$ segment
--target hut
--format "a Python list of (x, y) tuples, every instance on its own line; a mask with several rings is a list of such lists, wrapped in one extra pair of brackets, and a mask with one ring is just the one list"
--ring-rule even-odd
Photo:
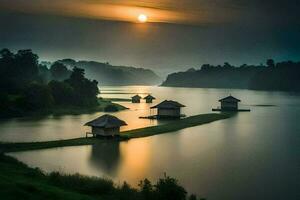
[(175, 101), (167, 100), (164, 101), (155, 106), (151, 107), (151, 109), (157, 109), (157, 118), (179, 118), (183, 116), (181, 113), (181, 108), (185, 106)]
[(230, 96), (220, 99), (219, 101), (221, 104), (221, 110), (230, 111), (238, 111), (238, 104), (241, 100), (238, 99), (230, 95)]
[(138, 95), (134, 95), (136, 96), (131, 97), (132, 101), (132, 103), (140, 103), (140, 100), (142, 97)]
[(120, 127), (123, 126), (127, 125), (126, 122), (123, 121), (114, 116), (106, 114), (91, 121), (86, 123), (85, 126), (90, 126), (91, 128), (91, 133), (87, 133), (86, 135), (91, 134), (95, 137), (96, 136), (116, 136), (120, 135)]
[(153, 100), (156, 99), (156, 98), (149, 94), (150, 95), (148, 95), (145, 97), (144, 98), (146, 101), (146, 103), (152, 103)]

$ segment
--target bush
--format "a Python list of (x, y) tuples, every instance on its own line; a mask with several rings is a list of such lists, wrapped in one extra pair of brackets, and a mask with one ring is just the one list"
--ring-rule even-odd
[(159, 180), (155, 186), (155, 190), (157, 195), (157, 198), (160, 200), (186, 200), (187, 193), (185, 189), (181, 186), (179, 185), (177, 180), (168, 176), (163, 177), (165, 178), (159, 179)]
[(154, 199), (154, 195), (153, 193), (154, 189), (152, 184), (151, 183), (148, 179), (144, 179), (143, 181), (140, 181), (139, 185), (141, 194), (144, 200), (150, 200)]
[(24, 108), (30, 110), (35, 110), (48, 108), (53, 106), (54, 102), (54, 100), (50, 90), (48, 86), (36, 83), (31, 83), (24, 91), (22, 97), (19, 101), (19, 104), (23, 104)]
[(49, 174), (49, 177), (50, 183), (57, 185), (57, 186), (67, 188), (75, 191), (79, 191), (86, 194), (95, 195), (100, 194), (98, 195), (108, 194), (112, 192), (113, 192), (114, 188), (113, 182), (110, 180), (97, 178), (95, 177), (91, 177), (83, 176), (79, 174), (69, 175), (63, 175), (58, 172), (53, 172)]
[(115, 112), (119, 111), (118, 107), (115, 105), (107, 105), (104, 109), (105, 112)]
[(56, 105), (69, 105), (73, 103), (75, 97), (74, 92), (74, 90), (68, 83), (55, 81), (51, 81), (48, 85), (49, 85), (52, 94)]

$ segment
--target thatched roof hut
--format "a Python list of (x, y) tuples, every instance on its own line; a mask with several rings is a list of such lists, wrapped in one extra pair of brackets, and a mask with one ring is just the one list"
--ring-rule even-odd
[(85, 126), (89, 126), (92, 127), (92, 132), (93, 136), (112, 136), (119, 135), (120, 133), (120, 127), (123, 126), (127, 125), (127, 123), (125, 121), (121, 120), (114, 116), (106, 114), (106, 115), (101, 116), (91, 121), (86, 123)]
[(186, 106), (175, 101), (170, 100), (166, 100), (162, 102), (155, 106), (154, 106), (150, 108), (153, 109), (157, 108), (157, 117), (160, 118), (180, 118), (182, 116), (181, 112), (181, 108)]

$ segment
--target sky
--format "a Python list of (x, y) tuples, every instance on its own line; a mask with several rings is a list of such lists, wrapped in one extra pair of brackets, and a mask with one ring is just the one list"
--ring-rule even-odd
[[(227, 62), (237, 65), (246, 64), (259, 64), (272, 57), (275, 61), (290, 60), (300, 60), (300, 0), (183, 0), (179, 1), (171, 0), (52, 0), (0, 0), (0, 48), (9, 48), (13, 50), (24, 49), (30, 49), (39, 54), (40, 59), (53, 61), (57, 59), (70, 58), (108, 62), (115, 65), (122, 65), (140, 67), (152, 69), (163, 76), (171, 72), (183, 70), (193, 67), (198, 68), (204, 63), (219, 64)], [(140, 13), (148, 16), (148, 23), (138, 23), (137, 18)]]

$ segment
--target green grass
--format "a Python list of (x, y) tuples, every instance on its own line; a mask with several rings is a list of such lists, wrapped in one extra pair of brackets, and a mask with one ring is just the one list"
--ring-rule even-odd
[(12, 152), (23, 151), (34, 150), (51, 148), (62, 147), (73, 146), (90, 145), (95, 144), (99, 142), (103, 142), (105, 140), (101, 140), (96, 138), (87, 138), (83, 137), (85, 138), (81, 138), (62, 140), (51, 141), (39, 142), (34, 142), (14, 143), (0, 143), (0, 153), (3, 152)]
[(121, 98), (104, 98), (104, 100), (106, 100), (114, 102), (131, 102), (131, 99)]
[[(0, 143), (0, 199), (11, 200), (25, 199), (32, 200), (46, 200), (50, 199), (63, 200), (90, 200), (95, 199), (104, 200), (148, 200), (143, 197), (144, 192), (132, 188), (126, 184), (117, 187), (111, 180), (100, 178), (83, 176), (78, 174), (72, 175), (66, 175), (55, 172), (48, 174), (44, 174), (38, 169), (31, 168), (13, 158), (4, 155), (3, 153), (60, 147), (86, 145), (90, 145), (106, 141), (96, 138), (78, 138), (74, 139), (42, 142), (20, 143)], [(165, 133), (203, 124), (231, 117), (227, 114), (203, 114), (186, 118), (162, 125), (123, 132), (119, 140), (142, 137), (147, 137), (153, 135)], [(158, 190), (151, 195), (166, 195), (173, 194), (174, 190), (182, 191), (179, 186), (173, 184), (174, 180), (168, 177), (157, 181), (164, 185), (168, 185), (170, 192), (160, 194)], [(170, 196), (160, 198), (156, 200), (174, 199)]]
[[(174, 121), (166, 124), (150, 127), (143, 128), (122, 132), (120, 137), (115, 140), (126, 140), (134, 138), (146, 137), (175, 131), (190, 127), (197, 126), (203, 124), (212, 122), (218, 120), (229, 118), (232, 115), (226, 114), (217, 114), (214, 113), (210, 114), (204, 114), (188, 117), (184, 119)], [(43, 149), (51, 148), (72, 146), (91, 145), (105, 141), (104, 139), (94, 138), (86, 138), (84, 137), (82, 138), (71, 139), (63, 140), (50, 141), (40, 142), (12, 143), (0, 143), (0, 152), (12, 152)]]
[[(125, 183), (116, 185), (111, 180), (103, 178), (83, 176), (84, 175), (76, 174), (70, 175), (57, 172), (53, 172), (49, 174), (43, 173), (39, 168), (31, 168), (11, 157), (6, 155), (0, 154), (0, 199), (7, 200), (60, 200), (147, 200), (151, 199), (160, 200), (165, 200), (169, 199), (178, 200), (185, 200), (190, 199), (183, 187), (179, 185), (176, 179), (169, 177), (160, 178), (154, 186), (149, 180), (144, 180), (144, 185), (138, 189), (134, 189)], [(174, 198), (174, 194), (182, 198)]]
[(44, 174), (38, 169), (33, 169), (28, 167), (24, 164), (10, 157), (4, 155), (0, 155), (0, 199), (11, 200), (16, 200), (20, 199), (29, 200), (36, 200), (40, 199), (47, 200), (53, 199), (60, 200), (82, 200), (103, 199), (96, 196), (97, 195), (91, 196), (77, 190), (65, 187), (64, 187), (51, 181), (51, 177)]
[(185, 118), (180, 120), (176, 120), (176, 121), (161, 125), (156, 126), (137, 129), (124, 132), (121, 135), (122, 138), (127, 139), (145, 137), (171, 132), (179, 130), (186, 128), (200, 125), (228, 118), (232, 115), (228, 114), (223, 114), (211, 113), (209, 114), (202, 114)]

